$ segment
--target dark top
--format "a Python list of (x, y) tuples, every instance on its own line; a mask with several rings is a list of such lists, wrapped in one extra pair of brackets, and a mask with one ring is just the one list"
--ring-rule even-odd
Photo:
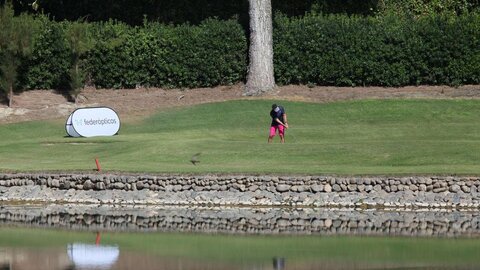
[(277, 118), (283, 123), (283, 115), (285, 114), (285, 110), (282, 106), (278, 106), (276, 107), (280, 109), (277, 111), (276, 111), (273, 109), (271, 110), (270, 115), (272, 117), (272, 121), (271, 126), (277, 126), (280, 124), (274, 120)]

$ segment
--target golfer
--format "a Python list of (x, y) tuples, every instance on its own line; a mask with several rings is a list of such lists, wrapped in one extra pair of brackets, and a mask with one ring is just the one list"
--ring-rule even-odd
[(281, 143), (285, 143), (285, 129), (287, 129), (288, 128), (287, 117), (285, 110), (282, 106), (278, 106), (277, 104), (273, 104), (272, 106), (272, 110), (270, 111), (270, 115), (272, 119), (268, 141), (268, 143), (271, 143), (278, 130), (278, 135), (279, 133)]

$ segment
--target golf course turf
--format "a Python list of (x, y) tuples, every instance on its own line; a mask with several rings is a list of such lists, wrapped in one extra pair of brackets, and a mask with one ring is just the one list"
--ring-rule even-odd
[[(78, 138), (67, 137), (64, 128), (65, 120), (19, 123), (2, 125), (0, 129), (0, 170), (7, 172), (14, 171), (93, 171), (96, 157), (105, 172), (112, 171), (158, 173), (243, 173), (266, 174), (343, 174), (347, 175), (412, 174), (480, 174), (480, 126), (477, 119), (480, 114), (480, 101), (463, 99), (431, 100), (380, 100), (345, 101), (326, 104), (283, 101), (255, 100), (230, 101), (192, 106), (161, 111), (145, 119), (140, 120), (121, 115), (122, 124), (118, 135), (110, 137)], [(286, 144), (280, 145), (278, 135), (272, 144), (266, 144), (270, 122), (269, 111), (272, 103), (280, 104), (286, 108), (290, 127), (286, 133)], [(190, 163), (190, 157), (200, 152), (196, 166)]]

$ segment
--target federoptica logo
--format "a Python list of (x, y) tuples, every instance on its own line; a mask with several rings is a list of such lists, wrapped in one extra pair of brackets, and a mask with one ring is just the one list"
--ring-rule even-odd
[(84, 119), (83, 123), (86, 125), (113, 125), (117, 123), (116, 119), (110, 119), (107, 118), (103, 119), (88, 119), (90, 120)]
[(113, 109), (106, 107), (96, 107), (94, 108), (81, 108), (74, 111), (67, 120), (66, 127), (66, 131), (70, 136), (77, 137), (111, 136), (118, 133), (120, 126), (120, 120), (117, 114)]

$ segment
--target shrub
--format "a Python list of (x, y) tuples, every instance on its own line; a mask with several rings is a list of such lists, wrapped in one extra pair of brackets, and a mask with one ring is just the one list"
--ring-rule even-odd
[(55, 89), (66, 88), (68, 84), (68, 71), (71, 66), (70, 59), (69, 49), (65, 38), (64, 25), (53, 22), (44, 17), (40, 17), (36, 22), (40, 24), (40, 29), (34, 37), (34, 44), (32, 53), (28, 60), (24, 62), (23, 69), (23, 82), (26, 87), (30, 89)]
[(300, 18), (289, 18), (280, 15), (276, 16), (274, 34), (275, 75), (278, 84), (308, 84), (350, 86), (364, 85), (397, 86), (412, 84), (447, 84), (454, 85), (480, 82), (478, 75), (480, 71), (478, 61), (480, 54), (480, 16), (476, 14), (467, 14), (460, 16), (427, 16), (419, 18), (391, 16), (379, 17), (365, 17), (338, 15), (310, 15)]
[[(426, 84), (441, 85), (480, 84), (480, 15), (468, 12), (458, 16), (451, 15), (399, 16), (390, 15), (373, 17), (311, 14), (293, 18), (277, 14), (274, 23), (274, 65), (277, 84), (298, 84), (352, 86), (364, 85), (393, 86)], [(32, 53), (23, 57), (19, 71), (23, 83), (30, 89), (67, 88), (73, 96), (83, 84), (86, 78), (98, 88), (172, 87), (207, 87), (237, 83), (245, 79), (247, 67), (247, 37), (241, 25), (234, 20), (209, 19), (196, 26), (185, 24), (176, 26), (144, 21), (143, 26), (132, 27), (120, 22), (111, 21), (87, 24), (75, 22), (53, 22), (42, 16), (34, 20), (34, 43)], [(0, 35), (6, 30), (0, 27)]]
[(103, 23), (96, 23), (92, 28), (92, 35), (95, 42), (92, 49), (88, 53), (86, 61), (86, 69), (90, 75), (93, 82), (98, 88), (118, 88), (127, 86), (132, 88), (132, 84), (128, 81), (128, 71), (129, 67), (132, 63), (123, 52), (123, 47), (125, 46), (125, 42), (133, 30), (129, 27), (123, 24), (110, 21)]
[(246, 40), (245, 35), (240, 25), (234, 21), (221, 21), (212, 19), (204, 22), (198, 26), (183, 25), (174, 27), (153, 23), (147, 23), (142, 27), (136, 27), (132, 28), (120, 23), (111, 22), (97, 24), (96, 44), (89, 54), (88, 61), (88, 69), (96, 86), (111, 88), (132, 88), (138, 86), (182, 87), (208, 87), (223, 84), (232, 84), (244, 79), (246, 68)]
[(30, 54), (32, 49), (32, 37), (36, 28), (35, 23), (31, 17), (23, 15), (16, 17), (13, 16), (13, 10), (9, 4), (4, 7), (0, 8), (0, 25), (2, 26), (0, 29), (0, 90), (4, 93), (8, 100), (8, 104), (10, 107), (13, 103), (13, 95), (14, 91), (21, 90), (18, 83), (19, 77), (19, 68), (22, 63), (22, 60)]
[(78, 22), (74, 22), (66, 25), (66, 35), (69, 47), (70, 59), (70, 67), (68, 75), (68, 88), (66, 89), (69, 96), (74, 102), (81, 90), (85, 84), (86, 74), (84, 70), (84, 62), (82, 61), (86, 53), (90, 50), (93, 45), (93, 40), (88, 29), (90, 25), (86, 23)]

